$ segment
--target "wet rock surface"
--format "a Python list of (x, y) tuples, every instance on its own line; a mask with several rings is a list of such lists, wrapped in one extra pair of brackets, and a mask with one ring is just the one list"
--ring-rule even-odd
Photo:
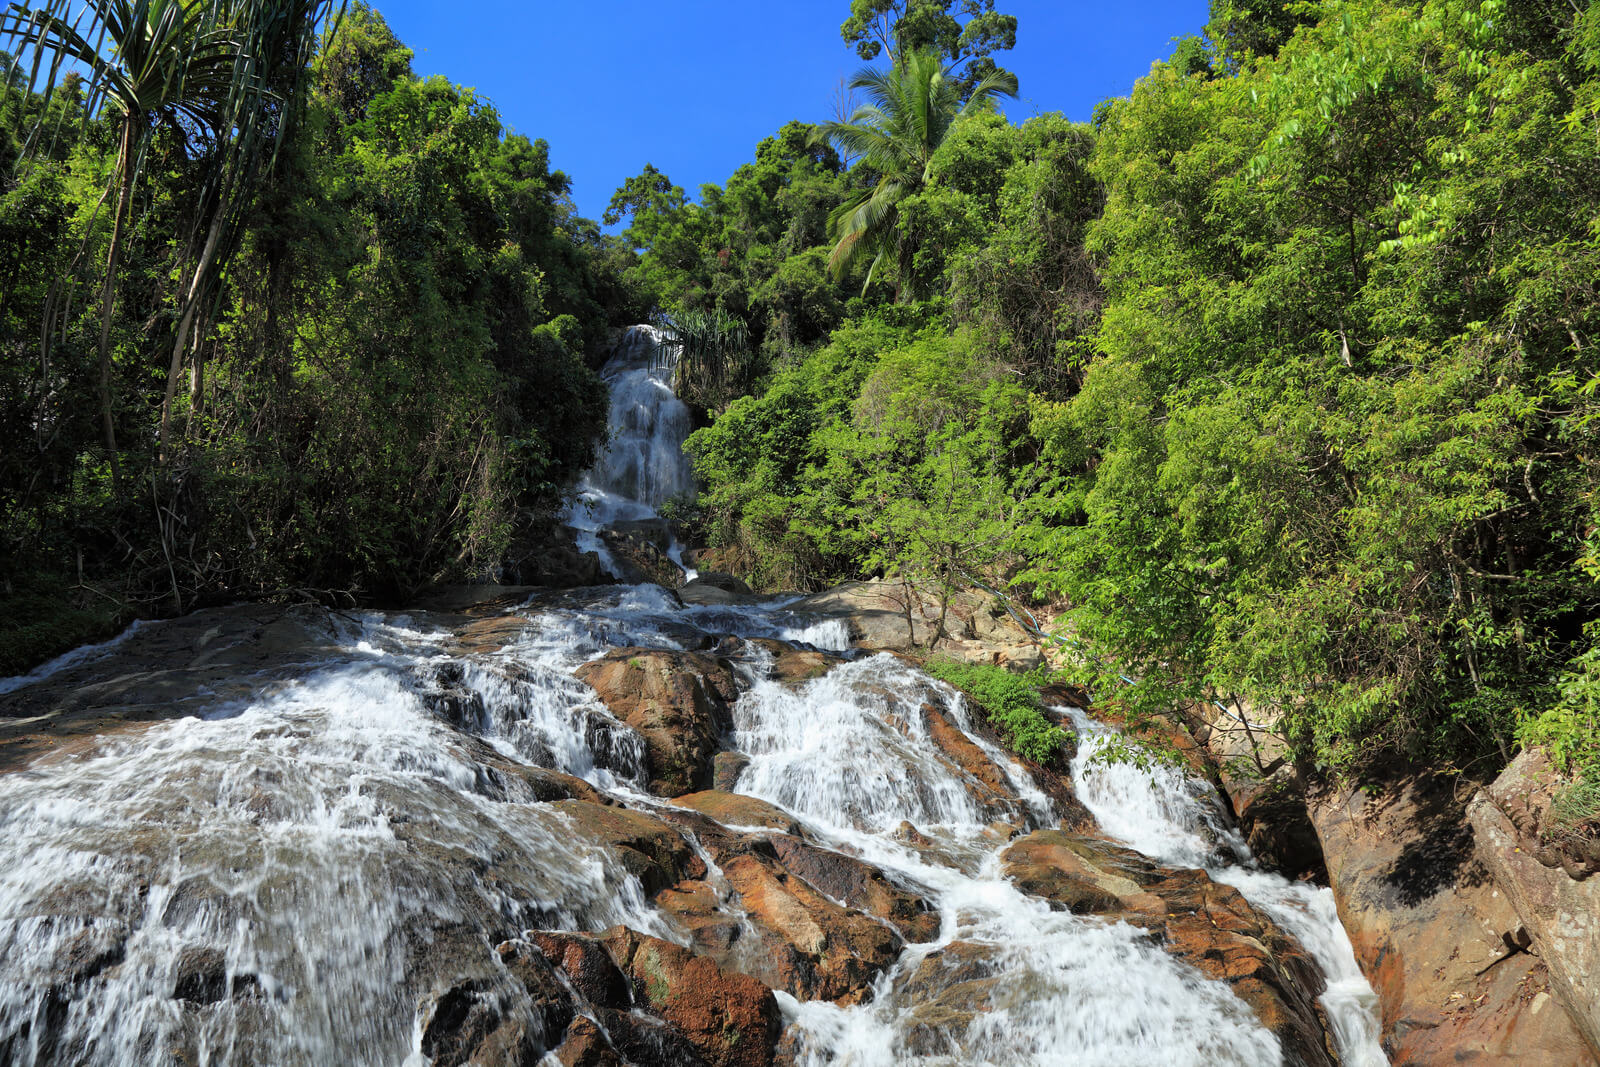
[[(924, 681), (894, 692), (908, 668), (886, 656), (878, 666), (764, 637), (709, 634), (670, 616), (637, 627), (614, 608), (616, 591), (438, 590), (425, 615), (351, 623), (330, 612), (247, 608), (181, 621), (106, 657), (0, 699), (15, 731), (17, 769), (59, 792), (89, 789), (86, 812), (136, 797), (140, 821), (76, 841), (97, 864), (18, 908), (32, 926), (0, 925), (0, 948), (26, 943), (36, 974), (25, 988), (0, 961), (0, 983), (38, 1003), (24, 1032), (0, 1018), (0, 1062), (52, 1062), (16, 1049), (83, 1049), (65, 1063), (116, 1063), (111, 1050), (84, 1038), (89, 1009), (141, 972), (159, 976), (151, 1023), (104, 1015), (109, 1033), (130, 1025), (188, 1062), (400, 1062), (412, 1040), (433, 1064), (698, 1064), (747, 1067), (803, 1059), (820, 1038), (785, 1020), (775, 989), (806, 1005), (869, 1012), (886, 996), (894, 1007), (891, 1048), (911, 1054), (1017, 1062), (1017, 1048), (980, 1021), (1058, 994), (1028, 970), (1028, 945), (1000, 952), (990, 901), (1010, 884), (1089, 924), (1134, 924), (1190, 968), (1232, 991), (1301, 1063), (1328, 1063), (1315, 1003), (1320, 979), (1296, 945), (1230, 888), (1096, 840), (1064, 774), (1044, 785), (1055, 806), (1018, 788), (1023, 773)], [(859, 701), (901, 753), (829, 823), (804, 807), (735, 791), (769, 779), (772, 758), (732, 713), (758, 677), (785, 701)], [(874, 810), (875, 788), (901, 798), (908, 818)], [(812, 763), (869, 748), (824, 741)], [(941, 902), (953, 879), (974, 888), (958, 906)], [(1004, 884), (978, 872), (1003, 851)], [(18, 808), (19, 793), (0, 793), (0, 820)], [(900, 851), (861, 853), (874, 834)], [(141, 739), (154, 728), (169, 730), (149, 752)], [(263, 930), (260, 942), (233, 940), (237, 930)], [(284, 1056), (286, 1034), (311, 1051)], [(802, 715), (792, 726), (800, 740), (814, 725)], [(200, 710), (213, 718), (160, 726)]]
[(608, 710), (643, 736), (648, 750), (647, 763), (651, 791), (664, 796), (678, 796), (713, 785), (713, 761), (721, 735), (731, 728), (730, 704), (737, 698), (738, 688), (731, 666), (725, 661), (698, 654), (647, 649), (620, 649), (580, 668), (577, 676), (596, 690)]
[(1125, 922), (1152, 932), (1166, 949), (1212, 978), (1227, 982), (1283, 1044), (1295, 1063), (1333, 1065), (1315, 1000), (1322, 990), (1322, 979), (1313, 960), (1299, 942), (1247, 902), (1238, 889), (1215, 882), (1202, 870), (1169, 871), (1127, 848), (1046, 829), (1019, 839), (1002, 854), (1005, 873), (1025, 891), (1048, 900), (1053, 908)]

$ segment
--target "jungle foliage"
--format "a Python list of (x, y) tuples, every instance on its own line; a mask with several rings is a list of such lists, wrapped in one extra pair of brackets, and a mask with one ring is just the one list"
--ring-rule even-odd
[[(613, 318), (632, 321), (644, 311), (620, 277), (621, 247), (575, 213), (545, 143), (506, 134), (493, 108), (469, 90), (410, 72), (410, 54), (374, 11), (356, 3), (338, 17), (321, 5), (239, 1), (106, 3), (95, 6), (113, 30), (145, 43), (159, 98), (111, 77), (108, 90), (64, 64), (47, 82), (9, 60), (0, 134), (0, 572), (9, 604), (56, 603), (54, 619), (9, 610), (0, 674), (9, 673), (132, 615), (177, 610), (210, 600), (307, 590), (351, 598), (401, 595), (427, 580), (491, 568), (520, 520), (558, 505), (564, 487), (588, 462), (606, 410), (604, 387), (588, 363)], [(249, 94), (197, 80), (197, 53), (222, 71), (263, 54), (260, 42), (236, 31), (255, 7), (274, 9), (257, 20), (309, 19)], [(246, 165), (218, 171), (251, 128), (267, 130)], [(43, 47), (25, 34), (10, 41), (25, 60)], [(30, 25), (31, 9), (16, 4), (9, 25)], [(108, 65), (139, 58), (107, 46)]]
[[(1276, 711), (1299, 756), (1332, 772), (1417, 755), (1483, 774), (1524, 743), (1543, 742), (1575, 766), (1593, 766), (1600, 754), (1597, 535), (1600, 280), (1600, 9), (1559, 0), (1334, 0), (1285, 6), (1216, 0), (1211, 24), (1083, 126), (1049, 114), (1015, 124), (987, 109), (952, 118), (917, 184), (880, 217), (878, 272), (862, 296), (862, 258), (834, 288), (816, 271), (817, 316), (803, 333), (781, 333), (757, 301), (722, 300), (760, 336), (767, 363), (758, 387), (714, 402), (715, 420), (690, 440), (704, 483), (700, 513), (725, 562), (768, 587), (815, 587), (843, 577), (894, 576), (933, 585), (981, 581), (1062, 607), (1086, 679), (1137, 709), (1210, 694)], [(705, 300), (762, 285), (775, 260), (714, 239), (671, 244), (637, 240), (660, 292)], [(811, 212), (769, 222), (788, 262), (818, 262), (838, 240), (817, 225), (829, 203), (865, 202), (883, 171), (808, 158)], [(659, 200), (651, 234), (681, 234), (715, 216), (714, 195), (697, 205)], [(812, 141), (791, 130), (782, 157), (795, 175)]]

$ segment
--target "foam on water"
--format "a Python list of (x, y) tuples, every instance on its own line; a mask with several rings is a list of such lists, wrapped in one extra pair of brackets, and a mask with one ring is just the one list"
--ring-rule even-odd
[(478, 949), (499, 931), (529, 927), (596, 929), (622, 922), (672, 937), (634, 878), (603, 850), (575, 834), (559, 810), (530, 802), (529, 789), (435, 717), (411, 682), (418, 659), (394, 654), (392, 634), (371, 633), (350, 650), (353, 657), (204, 720), (181, 720), (105, 741), (90, 757), (48, 761), (0, 778), (0, 1061), (16, 1064), (133, 1064), (169, 1062), (168, 1049), (191, 1047), (208, 1063), (396, 1064), (414, 1052), (416, 1003), (432, 988), (424, 959), (458, 941)]
[(1347, 935), (1340, 922), (1331, 889), (1300, 883), (1258, 868), (1242, 838), (1229, 826), (1219, 797), (1211, 786), (1161, 762), (1142, 767), (1129, 762), (1096, 759), (1116, 733), (1075, 708), (1067, 709), (1080, 733), (1079, 749), (1072, 768), (1077, 795), (1108, 834), (1152, 858), (1169, 865), (1204, 868), (1214, 880), (1232, 885), (1306, 947), (1323, 972), (1327, 987), (1321, 999), (1345, 1067), (1381, 1067), (1389, 1063), (1380, 1045), (1376, 995), (1360, 970)]
[[(677, 366), (660, 328), (648, 325), (630, 326), (601, 373), (610, 390), (607, 447), (579, 483), (577, 495), (564, 520), (578, 531), (578, 549), (596, 552), (609, 574), (618, 575), (614, 559), (599, 533), (619, 523), (656, 519), (660, 504), (694, 494), (694, 471), (681, 446), (693, 428), (689, 409), (675, 394), (671, 383)], [(667, 554), (692, 580), (697, 574), (683, 562), (683, 546), (673, 539)]]
[[(1001, 876), (999, 856), (1009, 837), (990, 828), (998, 818), (1030, 826), (1051, 824), (1050, 802), (1012, 761), (988, 745), (989, 754), (1021, 788), (1024, 807), (979, 802), (957, 770), (937, 756), (919, 708), (938, 700), (959, 729), (969, 726), (962, 703), (951, 691), (887, 654), (844, 665), (797, 691), (768, 682), (757, 685), (735, 708), (737, 746), (752, 757), (736, 786), (799, 815), (813, 834), (855, 853), (938, 902), (942, 933), (932, 945), (908, 946), (901, 960), (880, 981), (872, 1004), (847, 1009), (780, 996), (787, 1018), (801, 1030), (802, 1064), (1037, 1064), (1109, 1067), (1137, 1063), (1251, 1067), (1280, 1062), (1281, 1046), (1225, 984), (1207, 979), (1154, 944), (1141, 930), (1055, 912)], [(990, 1009), (969, 1019), (926, 1017), (913, 978), (923, 966), (954, 969), (968, 951), (980, 955)], [(937, 843), (930, 854), (908, 845), (896, 834), (904, 821)], [(909, 1050), (917, 1032), (928, 1047), (918, 1056)]]

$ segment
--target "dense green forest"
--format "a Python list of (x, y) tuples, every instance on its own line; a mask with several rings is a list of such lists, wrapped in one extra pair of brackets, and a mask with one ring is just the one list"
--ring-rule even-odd
[(881, 574), (953, 589), (983, 581), (1058, 604), (1085, 677), (1138, 710), (1210, 693), (1279, 709), (1300, 754), (1329, 768), (1418, 753), (1483, 773), (1525, 741), (1549, 741), (1562, 757), (1592, 762), (1600, 734), (1596, 507), (1599, 368), (1593, 354), (1600, 272), (1600, 11), (1559, 0), (1265, 5), (1217, 1), (1210, 24), (1084, 126), (1051, 114), (1009, 123), (974, 95), (959, 42), (934, 55), (917, 39), (857, 85), (869, 106), (849, 121), (780, 130), (727, 183), (691, 202), (665, 176), (646, 171), (612, 202), (640, 259), (628, 277), (709, 336), (690, 350), (725, 369), (695, 375), (714, 419), (689, 442), (706, 486), (690, 512), (727, 566), (775, 589)]
[[(376, 13), (357, 3), (341, 13), (313, 4), (101, 4), (130, 41), (107, 53), (115, 91), (96, 109), (85, 62), (50, 77), (6, 60), (0, 173), (0, 481), (7, 625), (0, 675), (141, 615), (217, 600), (307, 588), (322, 596), (398, 596), (437, 576), (485, 570), (529, 517), (554, 511), (565, 487), (589, 461), (605, 415), (604, 389), (589, 362), (612, 320), (633, 321), (648, 311), (623, 288), (616, 245), (575, 212), (545, 143), (506, 134), (493, 107), (464, 88), (411, 73), (410, 55)], [(210, 51), (260, 56), (254, 96), (232, 76), (221, 85), (173, 74)], [(307, 48), (247, 37), (239, 13), (248, 7), (310, 34)], [(144, 53), (136, 49), (140, 25), (163, 29)], [(114, 277), (109, 312), (101, 285)]]
[(1212, 695), (1276, 708), (1301, 757), (1331, 770), (1407, 755), (1486, 774), (1526, 742), (1588, 767), (1600, 760), (1600, 455), (1600, 362), (1600, 8), (1571, 0), (1356, 0), (1301, 3), (1213, 0), (1210, 23), (1088, 122), (1002, 116), (1017, 81), (1001, 65), (1019, 27), (989, 1), (854, 0), (841, 35), (874, 65), (855, 78), (858, 109), (776, 130), (726, 182), (689, 194), (652, 166), (625, 183), (598, 224), (577, 217), (544, 143), (506, 135), (492, 107), (466, 89), (410, 74), (409, 53), (367, 7), (316, 15), (315, 56), (281, 48), (246, 101), (263, 132), (242, 149), (242, 125), (167, 105), (98, 106), (70, 71), (44, 86), (8, 62), (0, 172), (4, 582), (16, 634), (0, 667), (16, 668), (117, 615), (295, 588), (397, 595), (437, 577), (488, 572), (518, 528), (550, 515), (591, 454), (606, 408), (596, 368), (608, 327), (655, 316), (680, 334), (680, 390), (704, 415), (689, 443), (704, 489), (672, 510), (716, 564), (771, 590), (881, 575), (948, 592), (981, 584), (1056, 610), (1082, 679), (1136, 711)]

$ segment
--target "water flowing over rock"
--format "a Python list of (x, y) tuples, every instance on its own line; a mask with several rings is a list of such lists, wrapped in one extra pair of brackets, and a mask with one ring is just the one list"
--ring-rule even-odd
[[(206, 632), (257, 633), (256, 608), (179, 620), (7, 694), (2, 712), (46, 735), (0, 786), (0, 1063), (96, 1065), (195, 1061), (229, 1064), (561, 1063), (872, 1064), (924, 1061), (1224, 1064), (1323, 1062), (1302, 1051), (1316, 1041), (1265, 1008), (1315, 998), (1321, 979), (1288, 942), (1309, 940), (1218, 881), (1061, 830), (1059, 808), (1026, 771), (976, 728), (960, 696), (894, 656), (834, 655), (800, 640), (838, 636), (777, 604), (683, 605), (661, 588), (617, 586), (404, 615), (299, 613), (296, 638), (223, 687), (193, 659)], [(696, 776), (724, 757), (724, 790), (683, 791), (671, 804), (653, 793), (652, 728), (691, 739)], [(50, 746), (42, 742), (92, 703), (96, 722), (150, 705), (141, 689), (107, 685), (131, 674), (160, 677), (174, 716)], [(1063, 888), (1093, 865), (1095, 893)], [(596, 691), (597, 671), (635, 679)]]
[(696, 576), (683, 562), (682, 550), (656, 512), (663, 503), (693, 494), (695, 474), (681, 446), (693, 428), (689, 408), (673, 393), (672, 381), (677, 366), (670, 346), (663, 346), (663, 332), (655, 326), (637, 325), (626, 329), (601, 374), (610, 389), (609, 444), (592, 469), (582, 479), (566, 521), (578, 531), (578, 549), (595, 553), (610, 574), (628, 581), (653, 581), (671, 587)]
[[(1283, 1063), (1371, 1066), (1376, 1017), (1327, 893), (1255, 871), (1212, 797), (1184, 778), (1090, 766), (1097, 726), (1085, 717), (1074, 776), (1029, 772), (976, 723), (961, 696), (896, 655), (851, 646), (860, 614), (752, 595), (719, 580), (684, 598), (649, 583), (576, 589), (445, 591), (411, 614), (237, 607), (152, 626), (27, 678), (0, 682), (0, 1063), (20, 1065), (451, 1065), (464, 1063), (739, 1067), (963, 1063), (1253, 1067)], [(609, 369), (618, 437), (585, 489), (627, 533), (660, 547), (652, 507), (689, 485), (679, 446), (686, 426), (652, 353), (659, 338), (639, 328)], [(1010, 636), (1002, 617), (975, 602), (951, 617), (982, 655)]]

